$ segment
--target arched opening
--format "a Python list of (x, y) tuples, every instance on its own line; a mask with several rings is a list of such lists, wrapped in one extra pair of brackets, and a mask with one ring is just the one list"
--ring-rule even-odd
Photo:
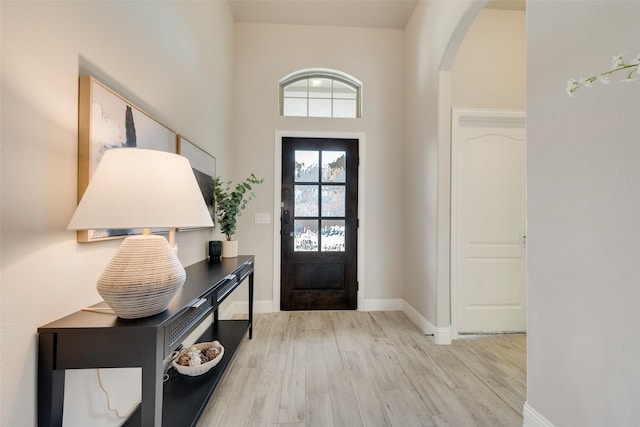
[[(438, 241), (439, 254), (444, 254), (438, 258), (438, 291), (450, 298), (438, 300), (438, 318), (449, 317), (454, 339), (457, 333), (456, 290), (452, 286), (454, 281), (452, 242), (455, 237), (450, 232), (456, 229), (451, 209), (452, 171), (452, 122), (452, 108), (458, 107), (473, 108), (512, 109), (524, 110), (525, 65), (524, 44), (524, 2), (520, 3), (515, 11), (500, 9), (500, 4), (479, 0), (472, 5), (460, 21), (450, 40), (440, 66), (439, 75), (439, 170), (438, 175), (440, 192), (448, 200), (439, 200), (438, 210), (440, 237)], [(515, 101), (498, 93), (513, 95), (513, 85), (505, 84), (505, 76), (488, 76), (480, 70), (472, 75), (461, 72), (461, 62), (470, 62), (471, 52), (477, 54), (484, 49), (483, 42), (494, 51), (502, 49), (505, 42), (514, 43), (514, 38), (522, 42), (522, 55), (515, 59), (520, 63), (516, 67), (520, 75), (517, 83), (522, 93), (518, 94), (519, 99)], [(495, 53), (485, 49), (486, 70), (497, 70), (503, 66), (489, 57)], [(490, 39), (497, 31), (502, 31), (501, 40)], [(512, 54), (505, 61), (515, 61)], [(510, 31), (520, 32), (515, 38)], [(472, 50), (469, 46), (474, 43)]]

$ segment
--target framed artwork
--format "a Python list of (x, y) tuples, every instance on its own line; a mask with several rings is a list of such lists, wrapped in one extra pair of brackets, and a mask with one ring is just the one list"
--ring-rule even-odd
[[(215, 209), (214, 186), (216, 159), (212, 156), (189, 141), (181, 135), (177, 135), (177, 152), (188, 159), (190, 163), (195, 176), (212, 219), (215, 225)], [(181, 228), (180, 231), (195, 229), (199, 227), (191, 227), (189, 228)]]
[[(115, 148), (130, 147), (144, 148), (177, 153), (177, 134), (159, 122), (115, 92), (91, 76), (81, 75), (79, 81), (78, 165), (78, 203), (82, 196), (105, 151)], [(129, 235), (142, 233), (140, 229), (126, 229), (124, 230), (86, 230), (78, 231), (78, 242), (88, 242), (125, 237)], [(169, 229), (152, 229), (153, 232), (167, 232)]]

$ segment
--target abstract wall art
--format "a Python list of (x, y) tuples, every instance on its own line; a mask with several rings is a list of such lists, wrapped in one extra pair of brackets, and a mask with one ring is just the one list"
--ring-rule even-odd
[[(176, 133), (159, 122), (115, 92), (91, 76), (81, 75), (79, 81), (78, 163), (78, 203), (82, 196), (105, 151), (116, 148), (134, 147), (177, 153)], [(141, 229), (126, 229), (124, 230), (90, 230), (78, 231), (78, 242), (86, 242), (125, 237), (129, 235), (141, 233)], [(153, 229), (152, 232), (164, 232), (168, 230)]]

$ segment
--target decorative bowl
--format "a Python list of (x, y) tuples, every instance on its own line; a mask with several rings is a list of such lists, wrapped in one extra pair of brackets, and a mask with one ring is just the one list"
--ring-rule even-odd
[[(181, 374), (191, 376), (196, 376), (201, 375), (207, 372), (212, 368), (217, 365), (224, 355), (224, 348), (217, 340), (212, 342), (206, 342), (194, 344), (187, 348), (182, 349), (175, 358), (171, 361), (171, 365)], [(206, 362), (191, 366), (182, 365), (178, 363), (178, 358), (183, 355), (187, 355), (194, 348), (199, 352), (212, 347), (217, 348), (220, 352), (215, 358)]]

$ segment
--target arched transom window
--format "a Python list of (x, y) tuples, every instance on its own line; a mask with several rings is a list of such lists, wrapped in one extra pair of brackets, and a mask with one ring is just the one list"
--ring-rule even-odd
[(357, 118), (361, 116), (361, 91), (362, 85), (360, 81), (344, 73), (335, 70), (313, 69), (311, 70), (302, 70), (291, 74), (283, 78), (280, 82), (280, 110), (282, 116), (307, 117)]

